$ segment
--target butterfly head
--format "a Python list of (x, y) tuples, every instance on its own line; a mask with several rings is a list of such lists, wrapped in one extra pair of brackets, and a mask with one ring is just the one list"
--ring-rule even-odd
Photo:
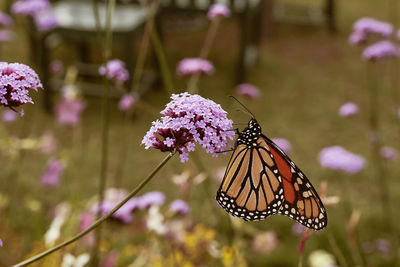
[(261, 134), (261, 127), (256, 120), (257, 119), (252, 118), (249, 122), (247, 127), (241, 132), (240, 131), (239, 136), (237, 140), (237, 145), (242, 144), (244, 144), (248, 146), (257, 146), (257, 141), (259, 137)]

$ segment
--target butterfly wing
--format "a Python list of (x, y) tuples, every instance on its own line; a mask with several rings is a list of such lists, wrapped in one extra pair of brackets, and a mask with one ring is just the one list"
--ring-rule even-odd
[(312, 229), (319, 230), (327, 226), (327, 218), (326, 211), (315, 189), (304, 174), (294, 163), (274, 142), (264, 135), (261, 135), (268, 145), (279, 174), (281, 178), (284, 191), (284, 200), (279, 210), (278, 214), (286, 215), (307, 227)]
[(259, 220), (264, 219), (273, 214), (278, 214), (284, 199), (284, 192), (281, 178), (277, 176), (278, 170), (272, 158), (273, 157), (265, 140), (261, 137), (256, 141), (261, 145), (254, 147), (249, 147), (244, 144), (236, 145), (216, 197), (218, 202), (228, 213), (246, 220)]

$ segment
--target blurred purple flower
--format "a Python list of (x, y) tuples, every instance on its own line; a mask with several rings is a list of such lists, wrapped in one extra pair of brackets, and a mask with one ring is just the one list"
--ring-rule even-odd
[(11, 17), (7, 14), (3, 12), (0, 11), (0, 26), (10, 27), (13, 23)]
[(125, 111), (126, 112), (134, 109), (134, 108), (136, 104), (139, 100), (139, 96), (140, 95), (136, 94), (126, 93), (128, 94), (124, 94), (120, 100), (118, 106), (121, 111)]
[(3, 242), (1, 238), (0, 239), (0, 247), (3, 247)]
[(377, 250), (385, 254), (389, 253), (390, 251), (390, 245), (389, 241), (388, 241), (384, 239), (377, 239), (376, 242), (376, 246)]
[(286, 154), (290, 153), (292, 149), (291, 144), (289, 141), (283, 138), (273, 138), (271, 139), (280, 149), (281, 147), (282, 151), (286, 153)]
[(323, 168), (327, 168), (335, 170), (341, 170), (350, 173), (357, 173), (365, 167), (366, 163), (365, 159), (358, 155), (352, 153), (339, 146), (328, 147), (323, 149), (319, 154), (319, 159), (320, 163)]
[(145, 209), (155, 205), (159, 206), (165, 203), (165, 197), (163, 193), (162, 192), (154, 191), (153, 192), (149, 192), (137, 198), (138, 205), (140, 209)]
[(187, 214), (189, 210), (189, 206), (188, 205), (185, 201), (179, 199), (172, 202), (169, 207), (169, 210), (174, 213), (185, 214)]
[(56, 104), (55, 110), (57, 122), (62, 125), (66, 125), (75, 126), (77, 125), (80, 119), (81, 114), (85, 107), (85, 105), (83, 101), (76, 99), (68, 98), (63, 96), (60, 102)]
[(214, 20), (216, 18), (225, 18), (230, 17), (231, 13), (230, 9), (224, 4), (220, 3), (216, 3), (211, 6), (207, 14), (207, 15), (210, 20)]
[(392, 57), (399, 57), (400, 55), (400, 49), (395, 44), (390, 41), (384, 40), (385, 41), (380, 41), (367, 47), (363, 52), (362, 54), (362, 58), (367, 61), (375, 61)]
[(64, 66), (61, 60), (56, 59), (51, 62), (50, 61), (49, 68), (50, 72), (54, 74), (58, 74), (62, 72), (64, 70)]
[(295, 235), (302, 235), (307, 228), (301, 224), (299, 223), (295, 223), (292, 228), (292, 233)]
[(53, 13), (49, 8), (48, 10), (42, 11), (35, 14), (34, 18), (36, 26), (38, 30), (38, 31), (43, 32), (49, 31), (57, 27), (58, 25), (57, 19), (56, 18)]
[(125, 63), (118, 59), (114, 59), (109, 61), (104, 65), (100, 66), (99, 70), (99, 74), (103, 76), (105, 75), (110, 79), (114, 79), (119, 82), (124, 82), (129, 79), (129, 74), (125, 67)]
[(107, 254), (107, 255), (103, 261), (102, 262), (100, 266), (103, 267), (113, 267), (117, 266), (117, 262), (119, 257), (119, 252), (114, 250)]
[(366, 35), (371, 34), (375, 34), (384, 37), (389, 37), (393, 32), (393, 25), (389, 23), (381, 21), (371, 18), (361, 18), (354, 23), (353, 26), (354, 31), (357, 32), (362, 33)]
[(254, 237), (252, 246), (254, 250), (260, 252), (264, 254), (268, 254), (273, 251), (276, 247), (278, 243), (278, 241), (277, 237), (275, 233), (271, 231), (269, 231), (259, 234), (258, 234)]
[(185, 58), (178, 63), (177, 72), (178, 75), (183, 76), (187, 76), (199, 73), (210, 75), (214, 72), (214, 67), (210, 61), (204, 59), (198, 58)]
[[(151, 147), (162, 151), (163, 152), (169, 151), (173, 153), (178, 152), (182, 162), (188, 161), (188, 152), (195, 150), (195, 142), (197, 142), (205, 148), (207, 152), (217, 156), (217, 152), (222, 151), (229, 145), (229, 139), (232, 140), (234, 136), (234, 132), (229, 130), (232, 129), (232, 121), (227, 118), (227, 113), (217, 104), (211, 100), (202, 97), (198, 95), (191, 95), (187, 93), (173, 94), (171, 97), (172, 100), (161, 113), (163, 116), (160, 120), (154, 121), (151, 128), (146, 134), (142, 141), (146, 149)], [(164, 142), (173, 139), (173, 144)]]
[(49, 131), (46, 131), (41, 138), (39, 146), (39, 149), (42, 153), (47, 154), (51, 154), (56, 149), (57, 145), (56, 141), (53, 134)]
[(0, 30), (0, 43), (2, 42), (6, 42), (10, 41), (13, 37), (13, 35), (12, 31), (5, 29), (7, 30)]
[(2, 118), (3, 122), (8, 123), (14, 122), (17, 118), (17, 113), (13, 112), (15, 111), (9, 110), (4, 110), (2, 114)]
[(357, 45), (366, 42), (367, 38), (367, 35), (365, 33), (356, 31), (349, 36), (349, 43), (352, 45)]
[(47, 0), (20, 0), (16, 2), (11, 6), (11, 12), (14, 14), (30, 15), (33, 16), (39, 12), (50, 8), (50, 2)]
[[(93, 213), (85, 211), (81, 213), (79, 223), (79, 232), (81, 232), (85, 230), (91, 226), (94, 222), (95, 217), (94, 217)], [(95, 237), (94, 232), (90, 232), (85, 236), (83, 238), (87, 245), (91, 247), (95, 244)]]
[(236, 93), (239, 95), (250, 98), (251, 99), (255, 99), (259, 98), (261, 94), (258, 88), (250, 84), (241, 84), (236, 87)]
[(28, 95), (30, 90), (35, 90), (36, 92), (38, 88), (42, 88), (42, 85), (37, 74), (28, 66), (23, 64), (17, 63), (12, 63), (0, 62), (0, 104), (10, 108), (14, 111), (23, 115), (23, 110), (17, 111), (13, 108), (28, 103), (33, 103), (32, 99)]
[(392, 160), (396, 158), (397, 156), (397, 151), (393, 148), (385, 146), (381, 148), (380, 153), (381, 157), (387, 160)]
[(339, 115), (342, 117), (349, 117), (354, 115), (358, 113), (359, 110), (358, 105), (352, 102), (347, 102), (340, 107), (339, 111)]
[(47, 165), (46, 169), (41, 178), (41, 184), (44, 186), (48, 186), (53, 187), (58, 185), (60, 177), (64, 169), (64, 167), (62, 163), (58, 160), (54, 158), (50, 158), (47, 163)]

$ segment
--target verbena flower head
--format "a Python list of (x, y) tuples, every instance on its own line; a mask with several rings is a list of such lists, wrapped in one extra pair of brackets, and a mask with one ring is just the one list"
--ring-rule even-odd
[(394, 160), (397, 156), (397, 150), (391, 147), (386, 146), (381, 148), (380, 153), (381, 157), (387, 160)]
[(231, 13), (230, 9), (224, 4), (220, 3), (215, 3), (217, 4), (213, 4), (210, 8), (207, 15), (210, 20), (212, 20), (216, 18), (220, 18), (224, 17), (225, 18), (230, 17)]
[(367, 34), (366, 34), (362, 32), (355, 31), (350, 35), (348, 40), (351, 45), (358, 45), (366, 42), (367, 40)]
[(339, 111), (339, 115), (342, 117), (347, 117), (352, 116), (358, 113), (359, 110), (358, 105), (352, 102), (347, 102), (340, 107)]
[(119, 109), (122, 111), (128, 111), (133, 110), (136, 104), (139, 100), (139, 96), (138, 94), (134, 94), (128, 93), (123, 95), (118, 104)]
[(400, 55), (400, 49), (393, 43), (390, 41), (384, 40), (379, 42), (378, 42), (369, 46), (363, 51), (362, 58), (367, 61), (376, 61), (392, 57), (399, 57)]
[(72, 98), (70, 98), (66, 96), (62, 96), (62, 99), (57, 104), (55, 108), (55, 113), (57, 122), (61, 125), (63, 125), (76, 126), (79, 122), (81, 115), (81, 114), (85, 107), (85, 103), (82, 101), (78, 99)]
[(247, 97), (251, 99), (255, 99), (259, 98), (261, 94), (258, 88), (250, 84), (241, 84), (237, 86), (236, 91), (237, 94), (242, 96)]
[(339, 146), (328, 147), (323, 149), (319, 154), (319, 160), (322, 167), (331, 169), (344, 171), (348, 173), (357, 173), (365, 167), (366, 163), (365, 159), (358, 155), (352, 153)]
[(141, 209), (150, 208), (148, 207), (155, 206), (159, 206), (165, 203), (165, 196), (162, 192), (154, 191), (153, 192), (149, 192), (145, 194), (138, 198), (138, 207)]
[(210, 100), (197, 95), (191, 95), (186, 93), (171, 95), (172, 100), (161, 113), (164, 116), (159, 120), (153, 122), (152, 126), (143, 139), (142, 142), (147, 149), (151, 147), (160, 150), (164, 152), (168, 151), (173, 153), (178, 152), (182, 162), (188, 161), (188, 152), (194, 151), (196, 142), (205, 148), (207, 152), (216, 156), (218, 152), (222, 151), (227, 147), (234, 136), (232, 129), (232, 121), (227, 118), (227, 112), (222, 109), (221, 106)]
[(178, 63), (177, 72), (178, 75), (182, 76), (186, 76), (193, 75), (198, 73), (210, 75), (214, 72), (214, 67), (210, 61), (204, 59), (196, 58), (185, 58)]
[(189, 210), (189, 206), (188, 205), (185, 201), (179, 199), (172, 202), (169, 207), (169, 210), (174, 213), (185, 214), (187, 214)]
[(99, 74), (103, 76), (105, 75), (110, 79), (114, 79), (119, 82), (124, 82), (129, 79), (129, 74), (127, 70), (126, 71), (125, 63), (118, 59), (114, 59), (109, 61), (104, 65), (102, 65), (99, 69)]
[(57, 27), (58, 23), (58, 22), (55, 16), (51, 10), (44, 10), (46, 11), (37, 12), (39, 13), (35, 14), (34, 19), (38, 31), (44, 32), (49, 31)]
[[(42, 85), (37, 74), (29, 66), (22, 64), (18, 63), (14, 63), (0, 62), (0, 104), (4, 106), (9, 107), (13, 110), (17, 112), (14, 108), (27, 103), (33, 103), (32, 97), (29, 97), (29, 91), (33, 90), (37, 91), (38, 88), (42, 88)], [(23, 116), (23, 109), (19, 113)]]
[(54, 158), (50, 158), (48, 162), (47, 161), (47, 166), (45, 171), (41, 178), (41, 184), (44, 186), (49, 186), (53, 187), (58, 185), (60, 177), (64, 169), (64, 165), (58, 160)]
[(3, 12), (0, 11), (0, 26), (10, 27), (12, 25), (12, 21), (11, 17), (7, 14)]
[(39, 12), (50, 8), (50, 2), (47, 0), (20, 0), (16, 2), (11, 6), (11, 12), (14, 14), (30, 15), (33, 16)]
[(291, 144), (287, 139), (281, 138), (272, 138), (271, 140), (280, 148), (287, 154), (291, 152), (292, 148)]
[(370, 34), (375, 34), (382, 37), (389, 37), (393, 32), (393, 25), (389, 23), (381, 21), (371, 18), (361, 18), (355, 22), (353, 26), (354, 32), (365, 34), (366, 36)]
[(13, 37), (13, 34), (11, 30), (10, 30), (4, 29), (6, 30), (0, 30), (0, 43), (2, 42), (6, 42), (10, 41)]

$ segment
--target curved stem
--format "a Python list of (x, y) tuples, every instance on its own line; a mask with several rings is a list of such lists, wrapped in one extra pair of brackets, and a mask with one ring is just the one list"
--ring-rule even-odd
[(119, 203), (109, 212), (94, 222), (90, 227), (74, 236), (68, 240), (63, 242), (58, 245), (39, 254), (33, 257), (21, 262), (14, 265), (11, 267), (15, 267), (24, 266), (33, 263), (44, 257), (76, 241), (95, 229), (102, 223), (109, 218), (130, 199), (138, 193), (155, 175), (171, 158), (175, 154), (169, 153), (164, 159), (145, 179), (132, 191)]

